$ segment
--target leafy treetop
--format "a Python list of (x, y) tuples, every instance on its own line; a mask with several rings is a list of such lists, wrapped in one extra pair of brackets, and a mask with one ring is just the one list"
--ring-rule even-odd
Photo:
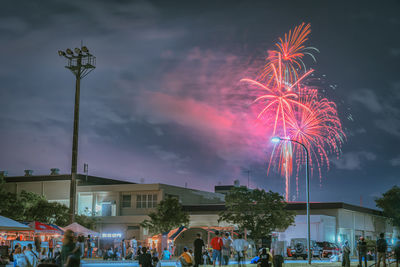
[(226, 210), (220, 213), (219, 221), (224, 221), (237, 224), (241, 230), (247, 229), (249, 236), (256, 242), (262, 238), (270, 235), (272, 231), (284, 229), (294, 223), (294, 212), (290, 211), (286, 209), (286, 203), (281, 195), (275, 192), (256, 189), (250, 190), (245, 187), (234, 187), (227, 195), (225, 199)]
[(150, 220), (144, 220), (141, 224), (142, 227), (148, 228), (151, 233), (154, 234), (165, 233), (175, 228), (182, 226), (187, 226), (189, 223), (189, 217), (188, 213), (184, 211), (177, 198), (167, 198), (161, 201), (157, 206), (156, 211), (149, 214)]

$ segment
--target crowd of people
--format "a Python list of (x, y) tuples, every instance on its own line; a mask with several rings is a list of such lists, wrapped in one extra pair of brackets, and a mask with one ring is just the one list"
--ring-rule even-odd
[[(76, 236), (72, 230), (66, 230), (63, 238), (61, 247), (55, 246), (54, 242), (49, 240), (48, 248), (42, 248), (40, 240), (35, 239), (34, 245), (30, 243), (22, 247), (18, 242), (14, 247), (9, 258), (14, 262), (14, 267), (39, 267), (43, 266), (74, 267), (80, 266), (80, 262), (83, 257), (92, 258), (95, 245), (90, 235), (86, 238), (81, 235)], [(196, 267), (200, 265), (229, 265), (230, 259), (234, 258), (239, 267), (244, 264), (249, 246), (249, 244), (240, 233), (234, 240), (229, 232), (222, 233), (215, 231), (215, 237), (211, 239), (210, 246), (210, 250), (208, 250), (199, 232), (191, 248), (185, 247), (177, 262), (183, 267), (191, 266)], [(97, 257), (101, 256), (106, 260), (137, 260), (140, 267), (161, 267), (161, 260), (172, 260), (172, 253), (165, 247), (160, 256), (155, 248), (140, 247), (134, 236), (131, 240), (122, 240), (119, 244), (115, 243), (106, 249), (97, 251)], [(382, 232), (375, 245), (368, 245), (362, 236), (357, 243), (357, 251), (359, 262), (359, 267), (368, 267), (367, 262), (372, 259), (376, 260), (376, 267), (386, 267), (387, 258), (388, 256), (395, 260), (396, 267), (399, 267), (400, 255), (400, 235), (397, 241), (390, 250)], [(257, 256), (252, 259), (250, 263), (256, 263), (258, 267), (269, 267), (273, 265), (275, 267), (281, 267), (284, 259), (284, 246), (277, 241), (271, 250), (267, 248), (261, 248)], [(342, 267), (350, 267), (350, 262), (351, 248), (347, 239), (342, 246)]]
[[(366, 241), (361, 236), (357, 243), (357, 250), (358, 258), (359, 262), (358, 267), (362, 267), (363, 263), (365, 267), (369, 266), (368, 265), (368, 260), (376, 260), (376, 267), (380, 267), (382, 262), (383, 267), (386, 267), (387, 263), (388, 257), (393, 258), (397, 267), (399, 266), (400, 258), (400, 235), (397, 240), (389, 252), (388, 248), (388, 244), (384, 237), (384, 233), (381, 233), (375, 245), (368, 246)], [(350, 259), (351, 249), (347, 239), (342, 247), (342, 267), (350, 267)]]
[(48, 247), (42, 247), (39, 236), (34, 239), (33, 245), (30, 243), (23, 247), (18, 241), (14, 246), (10, 254), (10, 261), (13, 262), (15, 267), (59, 266), (64, 267), (69, 267), (80, 266), (80, 261), (85, 255), (88, 259), (92, 257), (93, 248), (96, 247), (90, 235), (86, 238), (81, 235), (76, 236), (72, 230), (65, 230), (61, 246), (57, 246), (55, 240), (51, 239), (48, 240)]
[[(201, 234), (197, 234), (196, 238), (193, 243), (193, 249), (185, 247), (182, 254), (179, 257), (179, 262), (183, 267), (190, 266), (198, 267), (200, 265), (206, 265), (211, 264), (215, 267), (218, 263), (218, 266), (224, 265), (228, 265), (231, 258), (233, 257), (236, 261), (239, 267), (244, 265), (246, 259), (247, 251), (249, 248), (249, 244), (240, 233), (236, 239), (232, 238), (229, 232), (223, 233), (216, 231), (215, 236), (210, 243), (212, 249), (209, 253), (206, 248), (205, 244), (201, 237)], [(269, 267), (273, 262), (275, 267), (281, 267), (283, 262), (283, 247), (276, 246), (270, 253), (269, 248), (261, 248), (259, 251), (258, 256), (254, 258), (254, 262), (260, 267)]]

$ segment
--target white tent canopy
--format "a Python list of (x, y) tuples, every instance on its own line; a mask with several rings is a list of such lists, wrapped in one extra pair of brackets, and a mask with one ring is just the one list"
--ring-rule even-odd
[(91, 230), (75, 222), (65, 227), (62, 228), (65, 230), (71, 230), (75, 233), (81, 235), (87, 236), (89, 235), (97, 237), (101, 235), (97, 232)]
[(34, 230), (32, 229), (28, 226), (20, 223), (9, 218), (2, 216), (0, 216), (0, 231), (30, 231)]

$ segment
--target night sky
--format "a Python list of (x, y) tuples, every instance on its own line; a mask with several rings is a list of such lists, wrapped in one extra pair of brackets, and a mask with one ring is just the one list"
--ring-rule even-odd
[[(73, 75), (64, 67), (66, 60), (57, 54), (57, 50), (79, 47), (82, 41), (97, 58), (97, 68), (82, 81), (78, 170), (83, 173), (83, 163), (89, 163), (89, 174), (138, 182), (170, 184), (211, 191), (219, 184), (232, 184), (236, 178), (247, 185), (247, 170), (250, 170), (250, 186), (284, 193), (284, 179), (272, 168), (267, 177), (269, 140), (254, 130), (256, 114), (252, 108), (253, 95), (239, 80), (246, 77), (254, 78), (264, 63), (267, 52), (284, 33), (302, 22), (311, 23), (312, 33), (308, 45), (319, 49), (314, 63), (309, 57), (305, 63), (316, 70), (313, 79), (320, 81), (320, 90), (336, 103), (347, 137), (339, 160), (332, 156), (331, 169), (323, 172), (321, 183), (316, 173), (311, 180), (311, 201), (341, 201), (359, 205), (361, 197), (364, 206), (375, 207), (374, 198), (399, 183), (400, 159), (400, 30), (400, 1), (273, 1), (155, 1), (27, 1), (2, 1), (0, 11), (0, 170), (7, 170), (9, 175), (23, 175), (23, 169), (33, 169), (35, 174), (48, 174), (51, 168), (60, 168), (61, 173), (70, 173), (75, 82)], [(305, 201), (304, 176), (302, 171), (299, 176), (300, 195), (296, 198), (295, 181), (291, 189), (293, 201)]]

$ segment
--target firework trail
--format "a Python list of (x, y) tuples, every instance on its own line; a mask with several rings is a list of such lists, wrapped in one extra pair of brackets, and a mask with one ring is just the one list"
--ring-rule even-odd
[[(270, 138), (278, 136), (295, 140), (304, 144), (310, 152), (310, 159), (311, 171), (317, 168), (321, 180), (321, 167), (326, 165), (329, 170), (329, 163), (328, 154), (333, 153), (339, 155), (341, 145), (345, 137), (338, 117), (335, 103), (319, 96), (317, 88), (312, 89), (305, 85), (306, 80), (313, 71), (312, 69), (307, 70), (302, 58), (306, 55), (310, 55), (315, 60), (314, 56), (307, 51), (312, 50), (319, 51), (314, 48), (308, 48), (304, 45), (311, 31), (310, 24), (303, 23), (287, 33), (284, 39), (279, 38), (276, 50), (269, 51), (267, 62), (260, 76), (255, 80), (246, 78), (241, 81), (263, 90), (264, 94), (255, 99), (254, 103), (260, 103), (264, 105), (256, 118), (266, 125)], [(290, 178), (293, 173), (294, 164), (296, 171), (296, 185), (298, 195), (298, 174), (300, 167), (305, 161), (305, 156), (303, 150), (290, 142), (281, 142), (273, 148), (268, 167), (268, 172), (273, 162), (277, 162), (279, 171), (285, 178), (285, 187), (286, 200), (289, 201), (290, 189)]]

